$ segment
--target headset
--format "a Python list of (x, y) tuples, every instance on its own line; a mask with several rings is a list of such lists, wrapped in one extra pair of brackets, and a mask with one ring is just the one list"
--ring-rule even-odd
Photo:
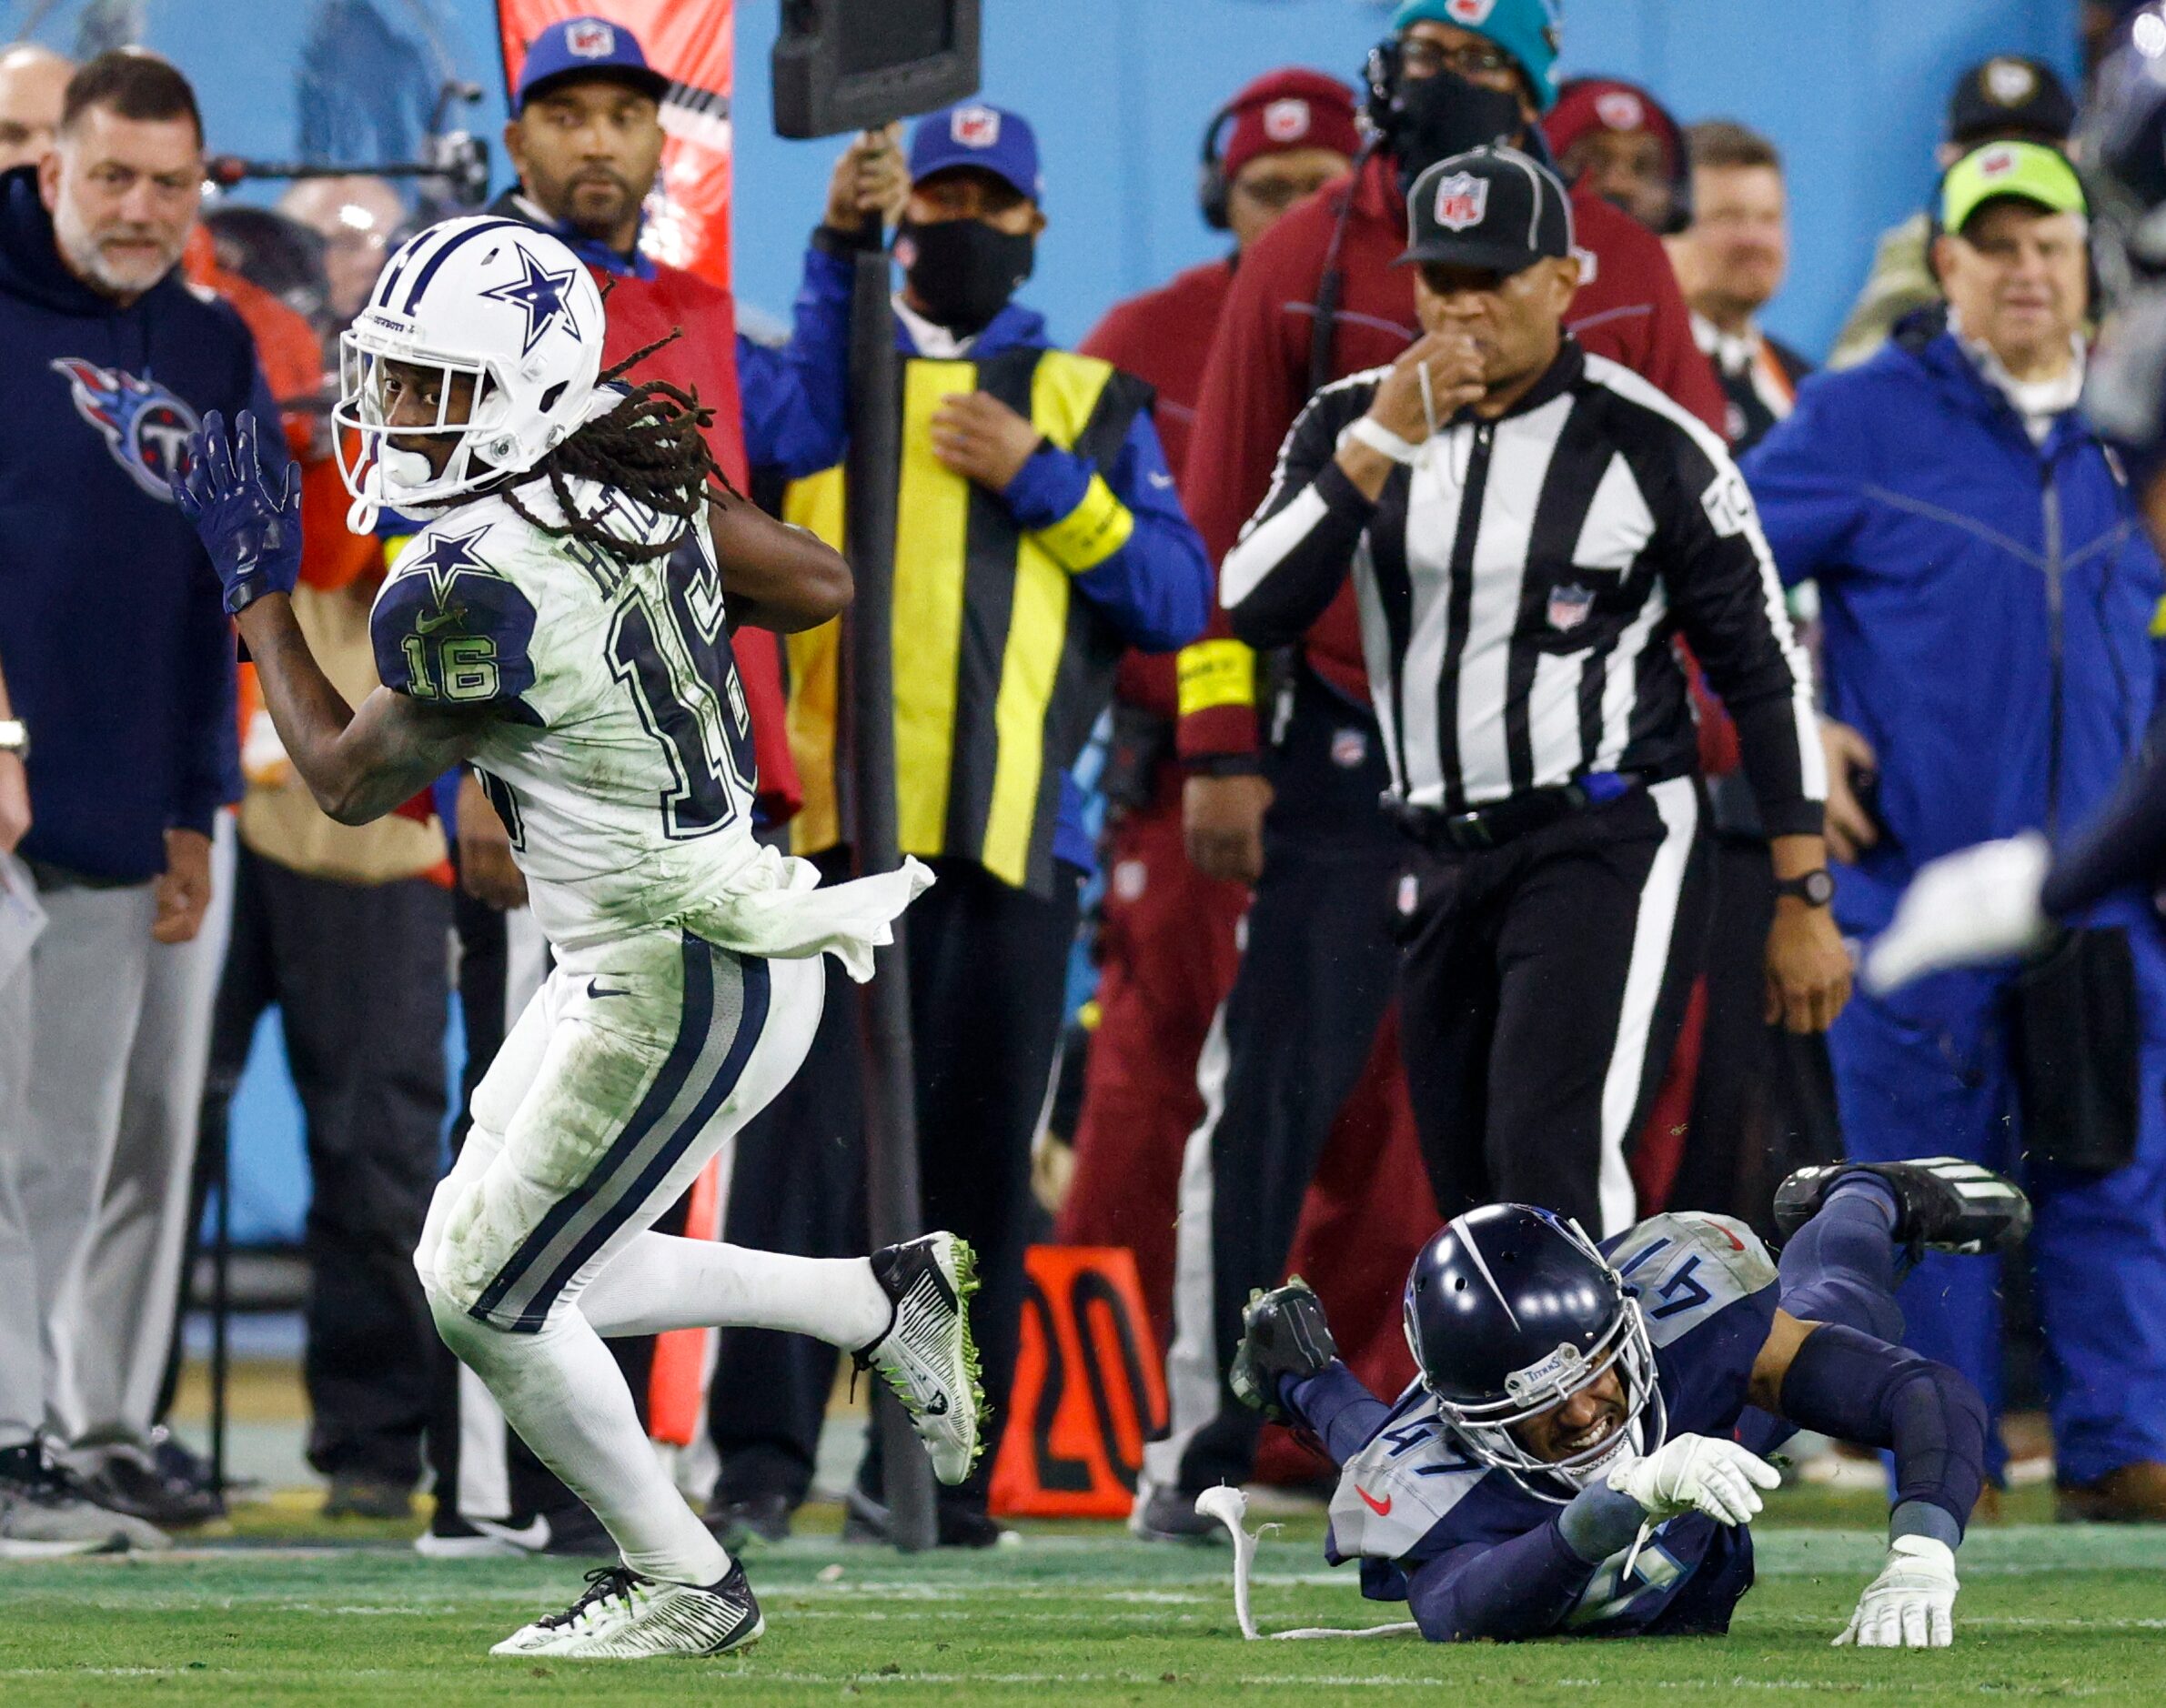
[(1198, 200), (1203, 218), (1212, 230), (1231, 230), (1230, 204), (1231, 186), (1224, 168), (1219, 136), (1229, 120), (1236, 117), (1241, 109), (1239, 102), (1221, 106), (1211, 117), (1204, 132), (1200, 154)]
[(1364, 78), (1366, 92), (1360, 115), (1372, 134), (1380, 137), (1387, 136), (1398, 114), (1397, 103), (1401, 67), (1401, 43), (1395, 35), (1385, 37), (1370, 48), (1365, 63)]

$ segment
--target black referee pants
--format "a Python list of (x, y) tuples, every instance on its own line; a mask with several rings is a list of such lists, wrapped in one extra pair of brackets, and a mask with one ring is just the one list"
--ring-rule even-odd
[(1154, 1485), (1192, 1492), (1251, 1476), (1262, 1418), (1234, 1398), (1225, 1380), (1250, 1291), (1282, 1281), (1305, 1195), (1339, 1113), (1360, 1080), (1392, 997), (1397, 959), (1391, 932), (1391, 899), (1406, 846), (1377, 805), (1390, 774), (1371, 718), (1305, 674), (1296, 690), (1293, 715), (1270, 769), (1275, 795), (1264, 828), (1264, 871), (1248, 914), (1237, 979), (1198, 1062), (1205, 1114), (1183, 1162), (1174, 1289), (1175, 1338), (1167, 1356), (1170, 1435), (1146, 1447), (1145, 1473)]
[(1402, 907), (1402, 1033), (1410, 1094), (1431, 1183), (1446, 1218), (1496, 1201), (1526, 1201), (1574, 1217), (1595, 1240), (1624, 1230), (1637, 1214), (1628, 1154), (1674, 1046), (1703, 953), (1712, 902), (1712, 852), (1697, 779), (1668, 780), (1577, 813), (1496, 849), (1469, 853), (1410, 844)]

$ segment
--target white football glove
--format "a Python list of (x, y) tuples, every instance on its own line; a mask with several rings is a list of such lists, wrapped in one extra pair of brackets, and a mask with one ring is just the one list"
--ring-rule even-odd
[(1834, 1640), (1834, 1646), (1945, 1648), (1952, 1643), (1952, 1609), (1959, 1587), (1952, 1549), (1937, 1539), (1915, 1535), (1898, 1537), (1890, 1543), (1888, 1561), (1880, 1573), (1864, 1591), (1847, 1629)]
[(1607, 1486), (1636, 1500), (1650, 1520), (1657, 1521), (1695, 1510), (1728, 1527), (1748, 1522), (1763, 1508), (1758, 1489), (1774, 1489), (1780, 1482), (1778, 1471), (1738, 1443), (1728, 1440), (1687, 1433), (1673, 1438), (1653, 1454), (1615, 1464), (1607, 1474)]
[(2050, 935), (2050, 923), (2040, 908), (2040, 892), (2051, 859), (2043, 836), (2030, 832), (2011, 839), (1980, 844), (1932, 860), (1919, 871), (1899, 902), (1892, 922), (1871, 944), (1864, 963), (1864, 983), (1875, 993), (1886, 992), (1929, 972), (2014, 959), (2042, 947)]

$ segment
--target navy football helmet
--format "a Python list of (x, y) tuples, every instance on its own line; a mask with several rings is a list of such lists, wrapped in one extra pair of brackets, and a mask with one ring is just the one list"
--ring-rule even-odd
[[(1405, 1331), (1424, 1386), (1436, 1399), (1442, 1418), (1467, 1452), (1546, 1501), (1567, 1502), (1623, 1452), (1650, 1452), (1661, 1444), (1667, 1428), (1652, 1346), (1638, 1307), (1619, 1276), (1577, 1224), (1539, 1208), (1508, 1203), (1483, 1207), (1453, 1220), (1424, 1247), (1410, 1271), (1404, 1300)], [(1575, 1456), (1556, 1462), (1536, 1457), (1520, 1443), (1512, 1428), (1556, 1406), (1614, 1368), (1621, 1381), (1627, 1416), (1618, 1431)]]

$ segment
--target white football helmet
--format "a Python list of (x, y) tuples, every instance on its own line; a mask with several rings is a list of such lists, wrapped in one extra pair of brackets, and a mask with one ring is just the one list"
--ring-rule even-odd
[[(379, 506), (422, 513), (441, 509), (504, 475), (529, 469), (588, 418), (600, 366), (605, 323), (601, 296), (587, 268), (560, 239), (515, 219), (475, 215), (432, 225), (400, 246), (381, 272), (366, 309), (340, 337), (340, 397), (333, 416), (341, 475), (355, 500), (348, 523), (358, 533), (370, 530)], [(387, 363), (430, 370), (437, 399), (434, 422), (397, 427), (398, 438), (448, 439), (453, 448), (440, 473), (422, 453), (391, 444), (384, 387)], [(400, 377), (426, 395), (428, 377)]]

